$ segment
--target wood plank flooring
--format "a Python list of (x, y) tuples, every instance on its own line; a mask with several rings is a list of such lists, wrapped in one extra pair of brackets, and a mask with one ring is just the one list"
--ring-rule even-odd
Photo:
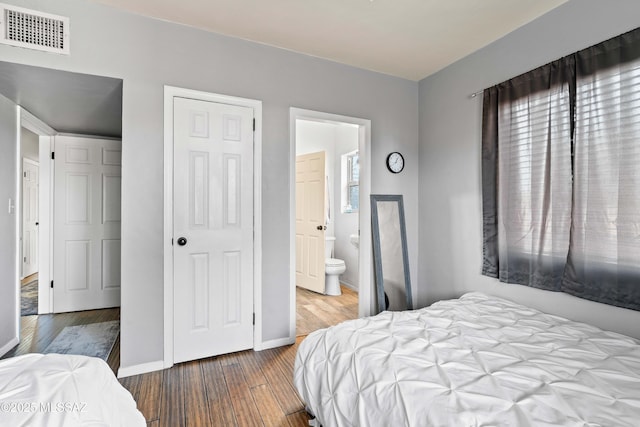
[(358, 317), (358, 294), (348, 287), (341, 285), (342, 295), (338, 296), (329, 296), (317, 293), (298, 287), (296, 291), (296, 299), (297, 309), (296, 328), (297, 336), (308, 335), (310, 332), (336, 324), (346, 320), (354, 319)]
[(133, 395), (149, 426), (228, 426), (233, 427), (256, 426), (300, 427), (308, 425), (309, 418), (293, 385), (293, 367), (298, 345), (308, 333), (350, 319), (356, 318), (358, 310), (358, 294), (346, 287), (342, 287), (342, 295), (338, 297), (321, 295), (301, 288), (297, 288), (297, 324), (298, 336), (294, 345), (257, 352), (251, 350), (178, 364), (167, 370), (125, 378), (119, 380)]
[[(119, 320), (120, 316), (120, 308), (55, 314), (21, 316), (20, 323), (21, 330), (20, 334), (21, 340), (19, 344), (8, 352), (2, 358), (17, 356), (29, 353), (39, 353), (45, 350), (46, 348), (65, 327), (115, 320)], [(120, 365), (119, 354), (119, 336), (118, 336), (107, 362), (115, 373)]]
[[(120, 379), (121, 384), (131, 392), (148, 425), (155, 427), (217, 426), (228, 427), (259, 426), (298, 427), (307, 426), (309, 418), (293, 385), (293, 369), (297, 347), (307, 334), (315, 330), (357, 317), (358, 305), (358, 294), (346, 287), (342, 287), (343, 294), (339, 297), (322, 295), (297, 288), (297, 324), (298, 336), (294, 345), (257, 352), (251, 350), (215, 357), (178, 364), (169, 369)], [(119, 308), (84, 312), (34, 316), (26, 316), (21, 319), (21, 343), (9, 352), (5, 357), (43, 350), (65, 326), (119, 319)], [(119, 338), (108, 360), (115, 373), (119, 365)]]
[(130, 391), (150, 426), (227, 426), (231, 427), (254, 426), (307, 426), (309, 418), (293, 385), (293, 366), (298, 344), (304, 337), (298, 337), (294, 345), (257, 352), (251, 350), (178, 364), (169, 369), (120, 379), (121, 384)]

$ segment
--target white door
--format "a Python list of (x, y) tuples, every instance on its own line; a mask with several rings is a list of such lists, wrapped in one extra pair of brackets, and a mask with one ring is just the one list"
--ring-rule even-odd
[(253, 108), (174, 97), (174, 193), (173, 207), (174, 229), (174, 363), (252, 348), (253, 344), (253, 130)]
[(325, 290), (325, 164), (325, 151), (297, 156), (296, 161), (296, 285), (323, 294)]
[(23, 159), (23, 174), (22, 217), (23, 221), (22, 250), (23, 261), (22, 266), (22, 277), (26, 277), (38, 272), (38, 215), (39, 210), (38, 205), (39, 181), (39, 163), (28, 159)]
[(55, 136), (54, 190), (53, 277), (54, 282), (53, 293), (54, 312), (63, 312), (115, 307), (120, 305), (121, 213), (121, 141), (65, 136)]

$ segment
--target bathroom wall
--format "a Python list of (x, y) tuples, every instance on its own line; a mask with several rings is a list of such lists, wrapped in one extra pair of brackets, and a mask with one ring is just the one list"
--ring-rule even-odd
[(350, 243), (350, 235), (358, 233), (359, 227), (358, 212), (346, 213), (342, 213), (341, 204), (341, 158), (343, 154), (358, 150), (358, 128), (354, 126), (342, 125), (337, 125), (335, 129), (335, 146), (336, 156), (334, 174), (335, 178), (334, 191), (336, 203), (333, 205), (336, 207), (334, 216), (335, 220), (335, 234), (336, 239), (334, 249), (334, 257), (345, 261), (347, 269), (340, 277), (340, 281), (354, 290), (358, 290), (359, 278), (359, 264), (358, 249)]
[(326, 175), (329, 179), (330, 220), (327, 226), (327, 235), (335, 235), (334, 257), (345, 261), (346, 271), (341, 277), (341, 282), (357, 291), (359, 274), (357, 249), (350, 243), (349, 236), (358, 232), (358, 213), (341, 213), (341, 155), (358, 149), (358, 128), (354, 126), (303, 120), (297, 120), (296, 125), (296, 155), (325, 151), (325, 163)]

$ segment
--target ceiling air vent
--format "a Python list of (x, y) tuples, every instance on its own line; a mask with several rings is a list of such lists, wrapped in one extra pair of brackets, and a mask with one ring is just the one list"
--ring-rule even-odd
[(69, 55), (69, 22), (68, 18), (0, 3), (0, 43), (15, 46), (43, 51)]

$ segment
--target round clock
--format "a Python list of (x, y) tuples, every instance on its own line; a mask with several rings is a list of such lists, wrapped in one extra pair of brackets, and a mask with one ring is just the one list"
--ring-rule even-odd
[(404, 166), (404, 159), (401, 153), (397, 152), (391, 152), (387, 157), (386, 161), (387, 167), (391, 173), (399, 173), (403, 170)]

